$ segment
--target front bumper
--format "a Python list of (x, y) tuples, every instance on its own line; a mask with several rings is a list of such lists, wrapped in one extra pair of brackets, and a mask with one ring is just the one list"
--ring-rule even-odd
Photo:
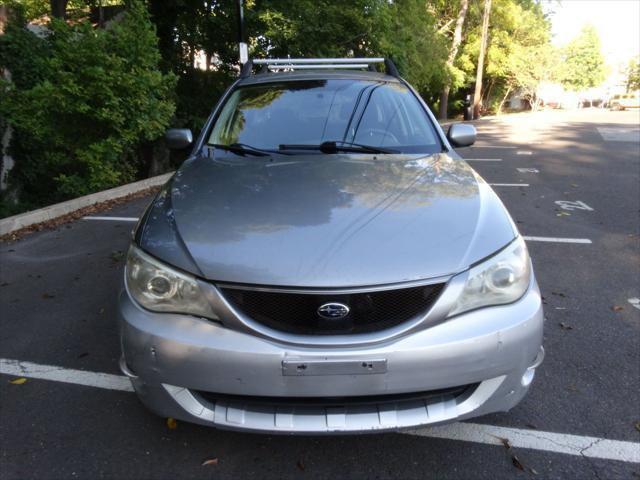
[[(477, 310), (378, 344), (333, 347), (292, 345), (224, 327), (213, 322), (184, 315), (154, 313), (141, 309), (123, 292), (120, 297), (120, 313), (123, 355), (121, 365), (144, 404), (160, 415), (221, 428), (274, 433), (303, 433), (310, 434), (391, 430), (453, 421), (510, 409), (523, 398), (544, 355), (542, 347), (543, 314), (539, 290), (534, 281), (526, 295), (514, 304)], [(291, 361), (364, 363), (384, 359), (385, 371), (366, 374), (288, 375), (284, 366)], [(328, 397), (344, 399), (344, 404), (323, 405), (317, 401)], [(410, 392), (426, 392), (425, 397), (404, 399), (397, 395)], [(469, 385), (462, 393), (453, 395), (444, 389)], [(377, 398), (371, 402), (350, 401), (349, 396)], [(297, 405), (285, 402), (278, 404), (277, 397), (300, 400)], [(210, 399), (217, 394), (221, 396), (219, 400)]]

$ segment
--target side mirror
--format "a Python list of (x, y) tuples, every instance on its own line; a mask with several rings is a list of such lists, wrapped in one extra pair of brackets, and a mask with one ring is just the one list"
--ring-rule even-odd
[(470, 124), (456, 123), (450, 126), (447, 134), (447, 138), (454, 147), (466, 147), (475, 143), (477, 134), (474, 126)]
[(168, 129), (165, 135), (165, 140), (169, 149), (174, 150), (181, 150), (186, 148), (190, 146), (193, 142), (193, 137), (192, 133), (190, 129)]

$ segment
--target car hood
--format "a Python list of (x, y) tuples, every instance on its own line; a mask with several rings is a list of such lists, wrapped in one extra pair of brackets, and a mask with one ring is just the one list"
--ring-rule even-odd
[(422, 155), (398, 154), (375, 157), (371, 155), (320, 155), (257, 157), (196, 158), (185, 162), (148, 209), (137, 235), (137, 241), (144, 250), (166, 262), (209, 280), (279, 286), (330, 287), (378, 285), (437, 277), (457, 273), (502, 248), (516, 236), (515, 228), (503, 205), (489, 186), (463, 161), (444, 154)]

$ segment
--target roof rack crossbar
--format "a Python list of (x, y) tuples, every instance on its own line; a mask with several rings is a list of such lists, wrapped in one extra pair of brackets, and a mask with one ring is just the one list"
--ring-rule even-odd
[(286, 69), (302, 70), (309, 69), (344, 69), (363, 68), (367, 68), (369, 64), (315, 64), (311, 65), (268, 65), (268, 69), (271, 71), (276, 71)]
[(326, 64), (351, 64), (352, 68), (354, 64), (363, 64), (382, 63), (386, 60), (383, 58), (373, 57), (375, 58), (295, 58), (257, 59), (253, 59), (253, 63), (257, 65), (261, 65), (265, 64), (270, 65), (281, 64), (285, 65)]
[(328, 69), (358, 69), (365, 68), (371, 71), (375, 71), (374, 63), (384, 63), (386, 74), (400, 78), (398, 70), (392, 60), (388, 58), (378, 57), (356, 57), (354, 58), (283, 58), (261, 59), (250, 59), (241, 67), (240, 77), (245, 78), (251, 75), (252, 69), (254, 65), (261, 65), (261, 74), (270, 71), (293, 70)]

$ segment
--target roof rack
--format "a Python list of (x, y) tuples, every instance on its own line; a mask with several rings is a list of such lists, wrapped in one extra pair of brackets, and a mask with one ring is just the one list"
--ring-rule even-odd
[(252, 71), (253, 65), (262, 65), (262, 72), (286, 70), (332, 69), (356, 69), (367, 68), (370, 70), (375, 70), (373, 65), (377, 63), (384, 63), (386, 72), (388, 74), (395, 77), (400, 77), (399, 73), (393, 61), (388, 58), (375, 57), (371, 58), (287, 58), (265, 59), (250, 59), (242, 66), (240, 77), (243, 78), (250, 76)]

